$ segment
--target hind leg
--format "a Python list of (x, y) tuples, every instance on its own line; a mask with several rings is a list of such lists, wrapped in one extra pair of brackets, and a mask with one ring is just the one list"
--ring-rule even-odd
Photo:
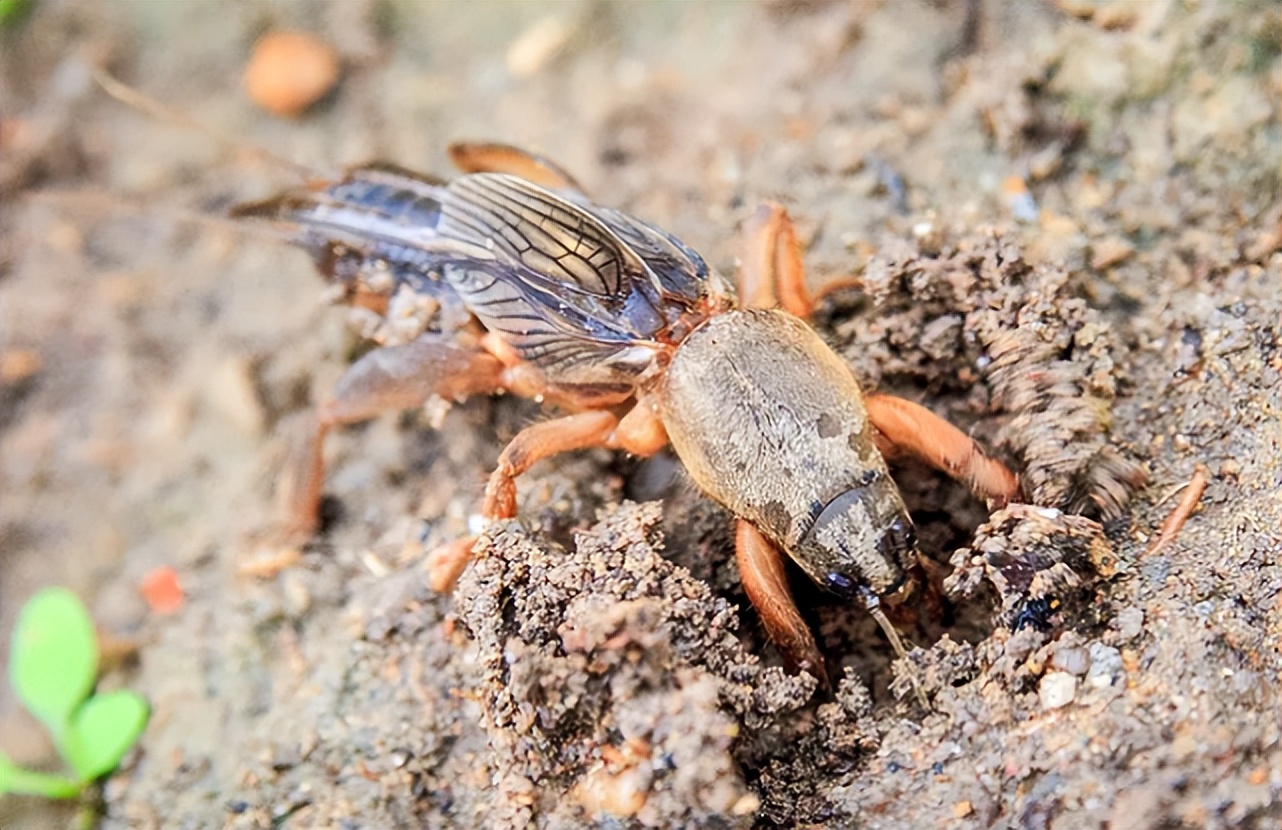
[(557, 164), (545, 158), (509, 145), (494, 143), (461, 142), (453, 144), (447, 149), (451, 160), (458, 169), (466, 173), (476, 173), (485, 172), (510, 174), (543, 187), (556, 190), (568, 190), (583, 193), (583, 189), (573, 177)]
[(374, 349), (351, 366), (339, 382), (331, 399), (318, 407), (306, 435), (291, 454), (277, 492), (285, 518), (282, 527), (288, 540), (301, 544), (317, 530), (324, 478), (323, 444), (327, 434), (333, 427), (367, 420), (385, 412), (405, 410), (421, 406), (435, 394), (448, 399), (462, 399), (475, 394), (490, 393), (502, 388), (503, 363), (478, 346), (461, 345), (455, 335), (427, 334), (410, 343)]

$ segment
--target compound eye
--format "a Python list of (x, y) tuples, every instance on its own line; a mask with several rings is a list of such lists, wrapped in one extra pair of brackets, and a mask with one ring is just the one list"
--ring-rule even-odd
[(845, 598), (852, 598), (856, 592), (856, 582), (842, 573), (832, 572), (825, 577), (826, 584), (829, 590), (836, 594)]
[(886, 529), (879, 544), (880, 552), (887, 558), (897, 562), (903, 562), (906, 555), (915, 550), (917, 541), (913, 524), (906, 516), (897, 516)]

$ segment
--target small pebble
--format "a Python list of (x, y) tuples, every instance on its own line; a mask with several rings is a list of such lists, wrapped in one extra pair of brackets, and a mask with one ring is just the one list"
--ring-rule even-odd
[(1039, 686), (1039, 698), (1042, 708), (1046, 710), (1058, 709), (1072, 702), (1076, 694), (1077, 688), (1077, 681), (1074, 676), (1065, 672), (1050, 671), (1042, 679)]
[(339, 77), (339, 61), (336, 53), (330, 45), (316, 37), (302, 32), (279, 31), (266, 34), (257, 41), (243, 77), (246, 92), (255, 104), (277, 116), (297, 117), (331, 91)]
[(1085, 674), (1090, 664), (1090, 660), (1087, 650), (1081, 647), (1058, 648), (1052, 657), (1051, 664), (1055, 669), (1077, 676)]
[(535, 75), (549, 64), (565, 47), (575, 32), (574, 26), (557, 17), (547, 17), (537, 22), (523, 33), (512, 43), (507, 52), (506, 61), (508, 69), (514, 76), (523, 78)]
[(1098, 241), (1094, 244), (1090, 264), (1093, 269), (1102, 270), (1109, 268), (1126, 260), (1134, 253), (1135, 247), (1121, 237), (1113, 236)]
[(1125, 608), (1117, 614), (1116, 625), (1119, 635), (1124, 638), (1130, 639), (1139, 635), (1143, 629), (1144, 619), (1144, 611), (1137, 607)]
[(0, 383), (16, 383), (24, 380), (39, 372), (42, 367), (42, 360), (36, 352), (24, 349), (13, 349), (0, 352)]
[(1039, 218), (1040, 210), (1034, 197), (1028, 188), (1024, 179), (1018, 176), (1009, 176), (1002, 182), (1002, 191), (1009, 209), (1014, 219), (1019, 222), (1028, 223), (1036, 222)]
[(1103, 688), (1113, 685), (1116, 679), (1122, 675), (1123, 669), (1121, 654), (1118, 649), (1097, 642), (1091, 644), (1090, 649), (1091, 662), (1087, 675), (1087, 683), (1096, 688)]

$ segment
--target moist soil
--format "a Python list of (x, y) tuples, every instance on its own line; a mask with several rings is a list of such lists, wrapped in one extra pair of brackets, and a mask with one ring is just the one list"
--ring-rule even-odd
[[(92, 799), (104, 827), (777, 827), (1264, 828), (1282, 825), (1282, 567), (1282, 128), (1282, 16), (1277, 3), (897, 2), (720, 4), (84, 3), (41, 0), (24, 22), (2, 24), (0, 255), (0, 631), (39, 585), (65, 583), (86, 597), (111, 659), (101, 686), (134, 688), (152, 703), (152, 719), (138, 746)], [(738, 583), (728, 514), (699, 495), (667, 453), (642, 462), (595, 450), (543, 462), (520, 480), (520, 519), (490, 528), (453, 594), (428, 588), (425, 553), (473, 526), (485, 480), (506, 440), (548, 412), (509, 397), (379, 418), (331, 436), (324, 531), (273, 575), (274, 484), (289, 437), (362, 347), (301, 253), (223, 218), (228, 208), (298, 182), (259, 146), (323, 175), (372, 158), (444, 174), (447, 143), (464, 138), (507, 141), (555, 157), (599, 200), (667, 228), (733, 275), (743, 221), (766, 199), (786, 204), (800, 227), (811, 287), (827, 286), (814, 325), (868, 388), (908, 397), (949, 418), (1021, 473), (1029, 501), (991, 514), (958, 484), (912, 463), (894, 466), (922, 539), (918, 591), (892, 615), (914, 650), (900, 661), (870, 619), (797, 579), (794, 588), (829, 663), (830, 688), (785, 671)], [(339, 50), (341, 85), (305, 117), (285, 122), (253, 108), (239, 82), (253, 40), (276, 27), (313, 31)], [(53, 748), (7, 690), (0, 690), (0, 746), (19, 763), (49, 767)], [(96, 86), (91, 69), (102, 66), (206, 128), (125, 107)], [(187, 598), (177, 613), (152, 614), (138, 592), (145, 574), (165, 564), (177, 570)], [(69, 822), (71, 814), (30, 798), (0, 802), (0, 825), (23, 829)], [(1182, 530), (1158, 547), (1158, 529), (1203, 467), (1208, 485)]]

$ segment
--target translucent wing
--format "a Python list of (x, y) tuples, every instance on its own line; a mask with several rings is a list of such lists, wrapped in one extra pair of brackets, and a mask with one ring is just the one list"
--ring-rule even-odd
[(587, 209), (556, 194), (518, 178), (501, 174), (476, 174), (460, 178), (449, 186), (450, 198), (446, 203), (442, 232), (452, 238), (485, 247), (515, 265), (520, 265), (539, 279), (569, 291), (609, 299), (621, 296), (631, 281), (651, 281), (643, 260)]
[(486, 173), (465, 175), (447, 184), (387, 165), (355, 169), (340, 181), (326, 187), (298, 192), (239, 209), (235, 215), (270, 220), (283, 227), (290, 239), (312, 251), (323, 271), (340, 280), (392, 275), (394, 282), (437, 294), (447, 289), (490, 329), (501, 334), (526, 359), (537, 363), (554, 383), (624, 384), (649, 364), (659, 335), (708, 295), (710, 274), (702, 258), (665, 233), (626, 215), (588, 203), (580, 194), (554, 192), (508, 174)]
[(291, 242), (311, 252), (321, 273), (337, 282), (351, 285), (359, 279), (389, 295), (403, 282), (424, 293), (438, 294), (453, 290), (440, 282), (439, 257), (430, 250), (436, 238), (445, 182), (391, 165), (379, 164), (352, 169), (340, 180), (234, 208), (232, 217), (269, 221)]
[(640, 256), (658, 280), (666, 294), (687, 298), (693, 302), (707, 295), (712, 274), (701, 256), (672, 235), (663, 230), (616, 210), (594, 207), (593, 212), (610, 226), (618, 237)]
[[(635, 360), (634, 372), (648, 363), (655, 336), (696, 304), (706, 291), (707, 269), (702, 260), (642, 223), (508, 175), (480, 174), (461, 177), (449, 186), (439, 230), (443, 235), (474, 250), (485, 249), (485, 255), (446, 270), (447, 276), (465, 298), (470, 308), (489, 328), (502, 332), (524, 357), (563, 377), (583, 370), (569, 364), (591, 360), (611, 371), (624, 370)], [(647, 256), (654, 255), (665, 276), (684, 269), (686, 277), (659, 276)]]

